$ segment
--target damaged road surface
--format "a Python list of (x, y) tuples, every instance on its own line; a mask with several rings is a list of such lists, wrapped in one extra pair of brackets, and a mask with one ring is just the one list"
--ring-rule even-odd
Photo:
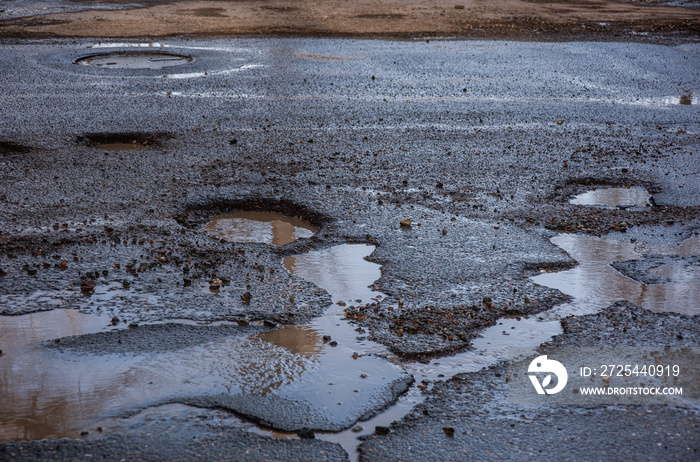
[[(299, 38), (119, 40), (3, 40), (0, 53), (0, 317), (0, 458), (10, 460), (103, 458), (281, 460), (530, 459), (534, 457), (627, 460), (696, 460), (700, 449), (700, 404), (695, 390), (668, 404), (607, 407), (516, 406), (508, 403), (508, 367), (527, 366), (522, 358), (503, 362), (511, 347), (534, 349), (542, 345), (699, 348), (700, 275), (700, 43), (666, 36), (634, 42), (397, 41)], [(595, 453), (580, 434), (596, 434)]]

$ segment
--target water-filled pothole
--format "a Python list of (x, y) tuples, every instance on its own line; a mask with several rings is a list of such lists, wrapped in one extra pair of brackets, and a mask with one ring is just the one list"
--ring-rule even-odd
[(153, 51), (115, 51), (115, 52), (96, 54), (80, 58), (75, 61), (76, 64), (91, 67), (113, 69), (159, 69), (187, 64), (194, 60), (193, 56)]
[(26, 153), (30, 151), (28, 147), (12, 141), (0, 141), (0, 155), (6, 154), (21, 153)]
[(569, 270), (553, 273), (545, 273), (531, 279), (538, 284), (557, 289), (566, 294), (575, 297), (572, 302), (559, 305), (542, 316), (579, 315), (594, 313), (601, 310), (617, 301), (624, 300), (631, 302), (655, 312), (675, 312), (690, 315), (700, 314), (700, 308), (697, 303), (700, 298), (700, 284), (697, 278), (697, 268), (684, 267), (676, 268), (676, 272), (672, 273), (675, 281), (671, 280), (664, 284), (645, 284), (624, 275), (617, 271), (613, 266), (639, 266), (642, 262), (635, 265), (622, 265), (626, 262), (644, 259), (646, 255), (654, 255), (658, 259), (666, 255), (668, 263), (678, 260), (692, 263), (691, 260), (680, 260), (676, 257), (690, 257), (700, 255), (700, 240), (696, 237), (692, 237), (679, 244), (661, 244), (623, 239), (611, 235), (600, 237), (569, 234), (562, 234), (553, 238), (552, 242), (561, 248), (578, 261), (579, 265)]
[(576, 205), (600, 206), (613, 208), (618, 207), (645, 207), (650, 205), (651, 194), (645, 189), (641, 187), (634, 187), (624, 188), (616, 187), (614, 188), (604, 188), (586, 192), (578, 195), (571, 200), (570, 203)]
[(88, 146), (111, 151), (123, 151), (146, 150), (159, 145), (161, 140), (168, 137), (164, 134), (142, 133), (95, 133), (78, 136), (76, 140), (79, 143)]
[(213, 217), (204, 227), (207, 232), (218, 238), (234, 242), (253, 242), (269, 244), (279, 246), (303, 238), (309, 238), (316, 232), (316, 228), (308, 222), (299, 218), (290, 217), (278, 212), (240, 211), (232, 213), (224, 214)]
[[(224, 336), (188, 349), (168, 350), (157, 354), (132, 348), (128, 355), (72, 354), (68, 351), (47, 351), (35, 342), (75, 333), (108, 329), (109, 319), (72, 312), (43, 313), (0, 319), (0, 333), (10, 332), (24, 343), (22, 348), (9, 347), (0, 363), (0, 394), (12, 397), (9, 412), (0, 414), (6, 433), (0, 433), (0, 439), (12, 439), (75, 436), (107, 414), (175, 399), (201, 406), (227, 408), (281, 428), (291, 429), (323, 423), (323, 429), (352, 428), (335, 433), (316, 433), (317, 438), (342, 444), (354, 460), (359, 438), (402, 417), (423, 399), (421, 388), (413, 386), (394, 405), (371, 418), (407, 386), (406, 371), (420, 381), (448, 380), (453, 374), (476, 371), (507, 355), (508, 347), (533, 348), (561, 332), (559, 320), (564, 316), (595, 312), (623, 298), (656, 311), (698, 312), (691, 302), (700, 299), (699, 285), (662, 284), (671, 290), (646, 297), (643, 285), (622, 276), (609, 266), (610, 260), (626, 260), (650, 253), (657, 255), (698, 255), (700, 242), (696, 236), (679, 245), (661, 246), (615, 238), (611, 235), (602, 238), (562, 234), (552, 240), (581, 263), (576, 268), (558, 273), (548, 273), (532, 278), (536, 283), (554, 287), (574, 296), (576, 300), (536, 316), (500, 320), (473, 342), (473, 350), (424, 363), (400, 362), (382, 345), (371, 341), (344, 317), (345, 304), (367, 303), (385, 295), (369, 288), (380, 276), (380, 266), (365, 259), (375, 247), (345, 244), (284, 259), (285, 269), (328, 290), (336, 302), (310, 324)], [(83, 318), (93, 327), (75, 330)], [(68, 316), (68, 322), (58, 322), (51, 316)], [(684, 300), (689, 301), (686, 309), (677, 305)], [(138, 328), (119, 332), (138, 333)], [(90, 342), (105, 343), (94, 337)]]

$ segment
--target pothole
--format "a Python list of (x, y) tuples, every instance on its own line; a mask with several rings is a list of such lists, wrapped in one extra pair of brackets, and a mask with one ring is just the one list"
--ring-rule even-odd
[(28, 147), (12, 141), (0, 141), (0, 155), (8, 154), (21, 153), (26, 153), (30, 151)]
[[(335, 303), (311, 323), (275, 329), (250, 326), (238, 334), (218, 337), (206, 333), (208, 341), (197, 346), (154, 353), (126, 345), (128, 354), (104, 354), (39, 347), (37, 342), (73, 334), (109, 330), (109, 319), (69, 311), (0, 318), (0, 333), (11, 332), (8, 343), (22, 343), (21, 347), (7, 347), (0, 370), (0, 394), (12, 397), (10, 411), (0, 416), (9, 433), (0, 433), (0, 439), (31, 439), (77, 435), (81, 429), (94, 428), (103, 416), (167, 401), (230, 410), (271, 427), (297, 432), (302, 426), (324, 430), (315, 434), (317, 438), (341, 444), (356, 461), (358, 438), (373, 433), (376, 426), (389, 426), (423, 400), (422, 390), (457, 373), (477, 371), (508, 354), (508, 347), (533, 348), (561, 332), (560, 319), (565, 316), (595, 312), (622, 298), (656, 311), (698, 312), (691, 302), (700, 298), (699, 285), (662, 284), (674, 289), (647, 297), (644, 285), (625, 277), (610, 267), (610, 260), (624, 261), (651, 253), (658, 255), (697, 255), (700, 244), (697, 237), (667, 247), (619, 239), (561, 234), (552, 241), (581, 263), (572, 270), (538, 275), (532, 281), (573, 295), (575, 300), (540, 315), (502, 319), (473, 342), (473, 350), (427, 362), (399, 362), (385, 346), (369, 340), (363, 329), (346, 321), (344, 307), (386, 298), (369, 287), (381, 276), (380, 266), (366, 260), (375, 247), (361, 244), (347, 244), (285, 258), (283, 266), (291, 272), (329, 291)], [(140, 327), (125, 331), (98, 333), (112, 338), (137, 338)], [(81, 343), (116, 345), (95, 337)], [(149, 342), (158, 340), (152, 333), (145, 338)], [(410, 388), (410, 373), (418, 382)], [(173, 339), (164, 335), (166, 345)], [(69, 316), (64, 321), (53, 316)], [(688, 306), (680, 306), (684, 298)]]
[(88, 146), (110, 151), (123, 151), (146, 150), (159, 145), (161, 140), (167, 137), (163, 134), (141, 133), (96, 133), (94, 134), (88, 134), (77, 137), (77, 142)]
[(183, 65), (192, 62), (194, 58), (188, 55), (184, 55), (154, 51), (117, 51), (108, 53), (95, 54), (77, 59), (74, 64), (90, 67), (112, 69), (159, 69)]
[(290, 217), (278, 212), (244, 211), (240, 211), (231, 213), (223, 214), (211, 218), (209, 222), (204, 225), (204, 230), (215, 237), (229, 241), (247, 243), (254, 242), (280, 246), (299, 239), (311, 237), (316, 232), (316, 228), (308, 222), (299, 218)]
[(570, 203), (576, 205), (599, 206), (612, 208), (645, 207), (650, 205), (651, 194), (645, 188), (639, 187), (632, 187), (626, 188), (617, 187), (613, 188), (605, 188), (589, 191), (578, 195), (571, 199)]
[(692, 237), (677, 245), (671, 244), (667, 245), (616, 238), (612, 236), (597, 237), (572, 234), (562, 234), (553, 238), (552, 242), (567, 252), (573, 258), (578, 261), (579, 265), (569, 270), (553, 273), (545, 273), (532, 278), (535, 283), (558, 290), (575, 298), (572, 302), (555, 307), (544, 315), (561, 317), (557, 313), (564, 312), (575, 315), (595, 313), (617, 301), (625, 300), (655, 312), (675, 312), (692, 316), (700, 312), (697, 302), (700, 298), (700, 285), (697, 280), (697, 268), (691, 265), (681, 266), (680, 273), (675, 273), (676, 282), (670, 281), (664, 284), (645, 284), (621, 274), (613, 266), (613, 261), (617, 267), (627, 266), (632, 267), (642, 265), (646, 255), (665, 255), (664, 261), (681, 261), (690, 262), (690, 259), (679, 259), (673, 257), (697, 257), (700, 244), (698, 237)]

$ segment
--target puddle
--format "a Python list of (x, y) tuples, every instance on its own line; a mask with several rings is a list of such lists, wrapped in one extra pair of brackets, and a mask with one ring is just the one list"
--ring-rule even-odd
[[(198, 405), (228, 408), (293, 431), (307, 426), (337, 431), (389, 404), (397, 381), (408, 381), (408, 375), (398, 366), (370, 353), (386, 353), (386, 349), (368, 342), (361, 355), (354, 354), (366, 344), (357, 340), (358, 333), (345, 321), (343, 307), (335, 305), (309, 324), (253, 333), (241, 327), (241, 335), (212, 336), (205, 326), (196, 326), (211, 339), (198, 346), (169, 350), (166, 345), (173, 342), (172, 324), (164, 324), (162, 329), (170, 329), (165, 336), (147, 325), (148, 349), (131, 344), (140, 338), (138, 328), (114, 331), (109, 316), (89, 315), (69, 310), (58, 310), (19, 316), (0, 316), (0, 347), (4, 350), (0, 362), (0, 394), (8, 399), (2, 403), (0, 440), (75, 437), (110, 415), (165, 402), (193, 397)], [(322, 276), (322, 286), (333, 289), (334, 298), (356, 299), (359, 293), (374, 295), (367, 287), (363, 292), (357, 289), (379, 278), (379, 266), (363, 260), (374, 248), (361, 245), (338, 247), (295, 257), (288, 265), (308, 277)], [(62, 346), (49, 348), (39, 342), (64, 337)], [(65, 336), (91, 334), (76, 346)], [(345, 271), (360, 271), (351, 284)], [(312, 267), (318, 261), (328, 261), (322, 268)]]
[(629, 188), (604, 188), (582, 193), (571, 199), (570, 203), (577, 205), (601, 206), (613, 208), (618, 207), (645, 207), (650, 206), (649, 199), (652, 197), (646, 189), (639, 187), (631, 187)]
[(116, 52), (105, 53), (92, 55), (80, 58), (75, 61), (76, 64), (91, 67), (113, 69), (159, 69), (187, 64), (195, 60), (190, 56), (170, 53), (151, 51), (114, 51)]
[(557, 306), (552, 310), (547, 312), (547, 316), (578, 315), (594, 313), (619, 300), (626, 300), (656, 312), (675, 312), (690, 315), (700, 314), (700, 281), (693, 278), (693, 272), (686, 270), (677, 276), (678, 283), (656, 284), (644, 284), (623, 275), (611, 266), (612, 261), (622, 262), (641, 259), (646, 255), (699, 256), (700, 245), (698, 237), (692, 237), (677, 245), (667, 245), (618, 239), (610, 235), (601, 237), (578, 235), (561, 234), (551, 240), (578, 261), (579, 265), (569, 270), (553, 273), (541, 274), (531, 279), (538, 284), (556, 289), (575, 298), (573, 302)]
[[(0, 440), (23, 439), (34, 439), (63, 436), (67, 427), (75, 426), (75, 415), (84, 412), (92, 396), (107, 399), (119, 382), (114, 375), (108, 373), (110, 364), (91, 361), (77, 363), (56, 362), (54, 355), (39, 346), (39, 342), (69, 335), (79, 335), (111, 329), (110, 317), (84, 314), (73, 310), (58, 309), (50, 311), (17, 316), (0, 316), (0, 397)], [(94, 380), (96, 370), (103, 372), (105, 380)]]
[(161, 139), (168, 139), (167, 135), (162, 134), (144, 133), (93, 133), (77, 137), (76, 141), (87, 146), (94, 147), (105, 150), (118, 151), (125, 151), (146, 150), (159, 145)]
[(216, 237), (234, 242), (253, 242), (269, 244), (279, 246), (301, 238), (309, 238), (316, 232), (316, 228), (306, 221), (296, 218), (289, 217), (277, 212), (240, 211), (234, 213), (215, 216), (204, 226), (204, 230)]
[(134, 143), (111, 143), (97, 144), (96, 147), (105, 150), (124, 151), (145, 150), (149, 148), (143, 144), (132, 142)]
[[(561, 332), (560, 319), (567, 315), (593, 313), (622, 298), (655, 311), (700, 312), (693, 302), (700, 299), (700, 284), (676, 283), (647, 286), (624, 276), (610, 266), (612, 260), (625, 261), (651, 255), (691, 256), (700, 254), (700, 239), (693, 237), (680, 244), (664, 245), (616, 239), (611, 235), (600, 237), (559, 234), (551, 241), (566, 251), (581, 264), (571, 270), (538, 275), (531, 280), (574, 296), (575, 300), (536, 316), (503, 318), (474, 341), (472, 350), (424, 363), (399, 361), (385, 346), (371, 341), (344, 317), (346, 305), (365, 303), (385, 297), (369, 287), (381, 276), (380, 265), (365, 260), (375, 247), (361, 244), (345, 244), (283, 259), (286, 270), (327, 290), (335, 301), (322, 315), (307, 324), (214, 338), (197, 346), (155, 354), (133, 348), (129, 354), (79, 354), (42, 347), (37, 342), (65, 336), (95, 332), (111, 336), (108, 318), (63, 310), (12, 317), (0, 317), (0, 348), (5, 350), (0, 360), (0, 393), (4, 398), (0, 415), (0, 440), (74, 436), (103, 422), (112, 414), (184, 398), (192, 404), (229, 408), (256, 419), (290, 429), (317, 425), (337, 432), (316, 432), (317, 438), (343, 445), (352, 460), (358, 460), (359, 437), (373, 433), (377, 425), (387, 426), (403, 417), (424, 399), (421, 388), (464, 372), (474, 372), (508, 355), (509, 347), (534, 348)], [(368, 420), (360, 421), (391, 402), (387, 388), (409, 373), (417, 382), (391, 406)], [(274, 431), (232, 417), (227, 424), (272, 437), (296, 437), (292, 432)], [(272, 223), (264, 220), (266, 238), (272, 243)], [(288, 222), (286, 236), (291, 237), (296, 226)], [(170, 412), (167, 407), (147, 412)], [(137, 330), (129, 329), (120, 333), (137, 334)], [(175, 412), (191, 412), (177, 407)], [(314, 230), (301, 227), (307, 234)], [(155, 334), (148, 341), (158, 341)], [(165, 337), (164, 345), (173, 338)]]

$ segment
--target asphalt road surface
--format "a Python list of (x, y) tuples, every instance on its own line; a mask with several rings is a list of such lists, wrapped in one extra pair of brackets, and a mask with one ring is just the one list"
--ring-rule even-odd
[[(700, 447), (700, 406), (695, 388), (673, 403), (520, 406), (508, 403), (504, 346), (535, 347), (557, 335), (556, 345), (698, 347), (700, 192), (700, 45), (693, 38), (606, 42), (539, 42), (452, 40), (269, 38), (60, 39), (34, 40), (4, 39), (0, 48), (0, 310), (0, 458), (15, 460), (72, 460), (82, 458), (281, 460), (484, 460), (488, 459), (697, 460)], [(213, 216), (238, 211), (276, 212), (305, 221), (315, 234), (280, 245), (222, 239), (203, 228)], [(650, 194), (642, 203), (607, 206), (571, 204), (577, 194), (605, 188), (637, 188)], [(574, 288), (592, 284), (595, 299), (538, 278), (578, 270)], [(629, 281), (616, 292), (595, 291), (614, 282), (605, 270)], [(651, 298), (639, 294), (655, 284), (670, 288)]]

